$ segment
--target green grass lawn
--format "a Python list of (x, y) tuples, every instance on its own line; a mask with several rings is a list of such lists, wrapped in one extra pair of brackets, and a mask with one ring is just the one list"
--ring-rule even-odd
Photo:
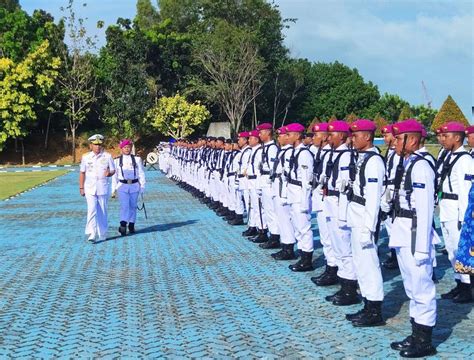
[(62, 175), (68, 172), (67, 170), (59, 170), (55, 171), (35, 172), (11, 173), (0, 173), (0, 199), (5, 199), (9, 197), (19, 193), (57, 177)]

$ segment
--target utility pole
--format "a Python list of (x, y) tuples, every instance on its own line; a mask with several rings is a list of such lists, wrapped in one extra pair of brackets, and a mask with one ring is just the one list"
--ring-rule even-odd
[(423, 80), (420, 82), (422, 83), (422, 87), (425, 100), (428, 108), (431, 109), (432, 101), (431, 97), (429, 95), (425, 84)]

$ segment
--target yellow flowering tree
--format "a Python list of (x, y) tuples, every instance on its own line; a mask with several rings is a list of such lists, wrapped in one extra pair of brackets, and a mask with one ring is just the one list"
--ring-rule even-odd
[(163, 97), (159, 99), (154, 107), (148, 111), (148, 117), (153, 127), (162, 133), (171, 136), (176, 139), (186, 137), (190, 135), (195, 131), (196, 127), (210, 117), (210, 114), (206, 107), (199, 102), (189, 103), (184, 97), (177, 93), (174, 97)]
[(26, 136), (28, 133), (29, 126), (33, 124), (37, 117), (35, 108), (48, 93), (53, 86), (61, 63), (59, 58), (51, 56), (48, 40), (44, 40), (36, 49), (32, 51), (22, 60), (17, 63), (8, 58), (0, 58), (0, 151), (2, 150), (6, 142), (10, 138), (20, 138)]

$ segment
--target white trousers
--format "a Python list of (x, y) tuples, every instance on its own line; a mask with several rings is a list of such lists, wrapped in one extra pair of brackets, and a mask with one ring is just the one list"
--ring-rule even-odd
[(290, 205), (286, 203), (282, 202), (280, 197), (276, 196), (273, 200), (274, 200), (274, 206), (278, 222), (279, 222), (280, 236), (280, 242), (283, 244), (292, 244), (296, 243), (295, 232), (290, 216)]
[(235, 210), (236, 214), (241, 215), (243, 215), (245, 208), (246, 205), (244, 201), (245, 196), (243, 195), (245, 194), (244, 190), (239, 190), (237, 188), (234, 194), (235, 196)]
[(401, 248), (396, 248), (398, 262), (404, 285), (405, 291), (410, 300), (409, 309), (410, 313), (410, 317), (414, 318), (415, 322), (422, 325), (433, 326), (436, 324), (436, 313), (437, 309), (436, 298), (436, 289), (432, 277), (433, 269), (431, 260), (418, 267), (409, 247), (403, 247)]
[(280, 234), (277, 218), (274, 207), (272, 188), (268, 187), (269, 188), (262, 188), (262, 202), (264, 217), (264, 222), (266, 223), (271, 234), (276, 235)]
[(357, 280), (357, 276), (356, 274), (352, 256), (351, 239), (350, 229), (344, 221), (339, 224), (337, 217), (326, 217), (326, 222), (331, 241), (332, 248), (338, 264), (338, 271), (337, 275), (341, 278), (348, 280)]
[(108, 226), (107, 221), (107, 211), (108, 195), (90, 195), (86, 194), (87, 208), (87, 220), (85, 230), (85, 234), (89, 236), (89, 238), (95, 238), (98, 236), (99, 239), (105, 239), (107, 231)]
[(331, 239), (329, 234), (328, 227), (326, 221), (326, 217), (323, 211), (316, 211), (316, 218), (318, 226), (319, 235), (320, 241), (323, 247), (323, 251), (326, 261), (327, 265), (333, 267), (337, 266), (337, 260), (332, 247)]
[(290, 206), (291, 221), (295, 232), (295, 236), (297, 243), (298, 249), (305, 252), (311, 252), (314, 250), (313, 235), (311, 227), (311, 214), (309, 211), (305, 212), (300, 211), (301, 206), (300, 203), (292, 203)]
[[(451, 221), (441, 222), (441, 227), (445, 245), (446, 249), (448, 253), (448, 258), (452, 265), (453, 269), (456, 261), (456, 258), (460, 236), (460, 230), (458, 230), (458, 220)], [(461, 281), (463, 283), (470, 284), (470, 276), (466, 274), (461, 274), (454, 272), (454, 278)]]
[(136, 223), (137, 208), (137, 204), (139, 195), (139, 192), (133, 192), (133, 193), (117, 191), (120, 204), (120, 221), (124, 221), (128, 223)]
[(254, 188), (249, 189), (250, 197), (250, 205), (251, 209), (249, 217), (249, 227), (256, 227), (262, 230), (266, 228), (266, 224), (264, 220), (264, 213), (263, 208), (261, 205), (261, 199), (257, 192), (258, 191)]
[[(351, 230), (351, 241), (353, 262), (362, 296), (370, 301), (382, 301), (384, 297), (383, 286), (383, 281), (380, 264), (377, 252), (377, 247), (374, 242), (373, 235), (367, 234), (361, 232), (362, 228), (354, 227)], [(363, 237), (371, 236), (372, 245), (370, 247), (362, 248), (361, 241)]]

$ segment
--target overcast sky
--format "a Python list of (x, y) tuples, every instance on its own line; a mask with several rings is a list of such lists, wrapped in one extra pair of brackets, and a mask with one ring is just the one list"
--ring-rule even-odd
[[(426, 103), (421, 83), (423, 80), (434, 107), (439, 108), (448, 94), (452, 95), (468, 118), (471, 118), (471, 107), (474, 102), (474, 64), (473, 47), (474, 31), (473, 0), (276, 0), (283, 18), (297, 18), (296, 22), (285, 31), (285, 42), (294, 57), (302, 57), (315, 62), (326, 62), (339, 61), (351, 67), (357, 68), (365, 79), (376, 84), (381, 93), (387, 92), (399, 95), (413, 104)], [(78, 11), (80, 15), (89, 19), (87, 24), (91, 32), (99, 34), (102, 45), (105, 41), (103, 31), (99, 32), (95, 27), (97, 20), (103, 20), (107, 25), (115, 23), (117, 17), (134, 18), (136, 0), (88, 0), (88, 6)], [(68, 0), (20, 0), (22, 7), (30, 13), (37, 8), (45, 9), (57, 18), (61, 16), (60, 7), (66, 4)], [(78, 6), (83, 1), (77, 1)]]

